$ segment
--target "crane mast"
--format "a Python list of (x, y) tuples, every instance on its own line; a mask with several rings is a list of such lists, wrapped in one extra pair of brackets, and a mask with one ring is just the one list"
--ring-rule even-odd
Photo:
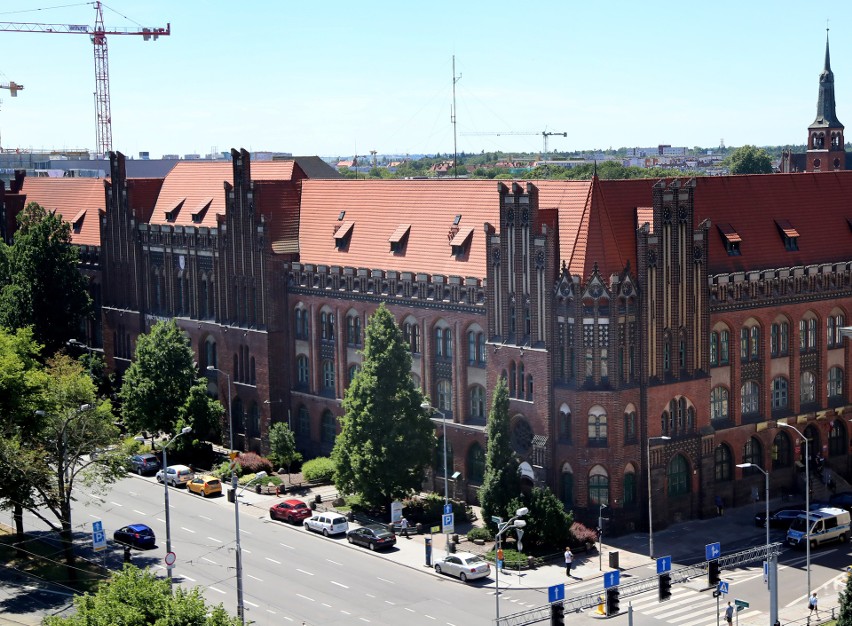
[(170, 35), (170, 23), (165, 28), (157, 27), (125, 28), (105, 27), (103, 21), (103, 4), (97, 0), (94, 3), (96, 14), (94, 28), (85, 25), (9, 22), (0, 22), (0, 31), (44, 33), (49, 34), (81, 34), (90, 36), (94, 51), (95, 77), (96, 139), (98, 154), (107, 155), (112, 149), (112, 135), (107, 35), (133, 35), (142, 36), (144, 41)]

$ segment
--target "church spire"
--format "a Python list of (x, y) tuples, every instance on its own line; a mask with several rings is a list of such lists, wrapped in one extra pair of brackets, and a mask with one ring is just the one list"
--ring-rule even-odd
[(830, 66), (830, 56), (828, 30), (826, 28), (826, 42), (824, 68), (819, 79), (819, 91), (817, 107), (817, 115), (815, 121), (811, 124), (810, 129), (821, 128), (844, 128), (841, 122), (837, 119), (835, 107), (834, 80), (834, 76)]

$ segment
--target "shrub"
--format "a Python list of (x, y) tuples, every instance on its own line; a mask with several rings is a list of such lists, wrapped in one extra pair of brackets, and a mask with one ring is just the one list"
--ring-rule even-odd
[(243, 452), (237, 458), (237, 463), (241, 468), (243, 473), (257, 473), (261, 471), (266, 471), (270, 475), (273, 471), (273, 465), (268, 459), (252, 452)]
[(476, 539), (481, 539), (485, 541), (492, 541), (494, 537), (493, 533), (486, 527), (476, 527), (467, 532), (467, 538), (472, 541)]
[(579, 522), (575, 522), (571, 525), (569, 530), (573, 545), (578, 546), (585, 546), (589, 544), (594, 544), (597, 540), (597, 534), (596, 530), (587, 527)]
[(329, 457), (318, 457), (304, 463), (302, 467), (302, 473), (304, 480), (311, 482), (331, 481), (334, 473), (334, 463)]
[[(411, 523), (421, 523), (429, 525), (433, 525), (440, 524), (444, 505), (444, 500), (442, 496), (436, 493), (430, 493), (422, 497), (417, 496), (403, 500), (403, 513), (408, 518)], [(457, 521), (466, 519), (466, 507), (464, 503), (450, 499)]]

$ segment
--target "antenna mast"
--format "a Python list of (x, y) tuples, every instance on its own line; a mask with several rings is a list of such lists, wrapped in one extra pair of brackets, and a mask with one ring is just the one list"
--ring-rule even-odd
[(457, 159), (457, 134), (456, 111), (456, 84), (461, 78), (461, 73), (457, 78), (455, 72), (455, 54), (452, 57), (453, 85), (453, 103), (451, 111), (451, 122), (453, 126), (454, 142), (454, 158), (453, 162), (454, 172), (454, 178), (458, 178)]

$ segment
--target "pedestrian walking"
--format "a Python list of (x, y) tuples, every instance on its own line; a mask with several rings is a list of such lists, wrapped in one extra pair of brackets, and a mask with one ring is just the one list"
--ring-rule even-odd
[(717, 495), (715, 497), (715, 503), (717, 510), (717, 516), (722, 516), (724, 511), (724, 502), (721, 496)]
[(816, 612), (816, 615), (819, 619), (818, 601), (817, 596), (817, 592), (813, 592), (813, 593), (808, 603), (809, 607), (809, 611), (812, 616)]
[(400, 523), (400, 533), (408, 539), (410, 539), (409, 534), (408, 536), (409, 523), (406, 517), (402, 516)]
[(571, 570), (573, 559), (573, 554), (570, 549), (570, 547), (566, 547), (564, 555), (565, 564), (566, 568), (566, 576), (571, 578)]
[(732, 624), (733, 620), (734, 608), (729, 601), (725, 610), (725, 619), (728, 624)]

